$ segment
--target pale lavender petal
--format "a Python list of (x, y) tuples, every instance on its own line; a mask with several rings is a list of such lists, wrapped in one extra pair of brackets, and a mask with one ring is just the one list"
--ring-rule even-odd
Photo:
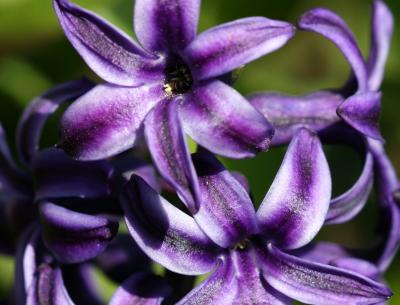
[(350, 271), (353, 271), (364, 276), (374, 280), (379, 281), (380, 276), (380, 272), (376, 266), (370, 262), (368, 261), (356, 258), (348, 257), (342, 257), (344, 258), (339, 258), (331, 261), (329, 264), (336, 267)]
[(89, 161), (85, 162), (73, 160), (61, 150), (57, 149), (49, 149), (38, 152), (32, 162), (32, 170), (35, 177), (35, 200), (67, 198), (76, 197), (84, 199), (93, 198), (100, 198), (109, 196), (111, 192), (110, 186), (113, 170), (110, 164), (105, 161)]
[(349, 251), (335, 243), (329, 242), (318, 242), (313, 244), (309, 244), (302, 248), (291, 251), (290, 254), (312, 262), (324, 264), (328, 264), (333, 261), (342, 258), (350, 257), (352, 255)]
[(155, 261), (173, 272), (189, 275), (195, 275), (207, 273), (212, 270), (215, 266), (217, 256), (220, 251), (201, 230), (196, 223), (193, 218), (178, 209), (168, 202), (149, 187), (145, 181), (137, 176), (132, 176), (121, 195), (121, 203), (124, 209), (125, 215), (125, 220), (129, 231), (135, 241), (148, 256)]
[(275, 134), (270, 145), (279, 145), (288, 143), (293, 137), (296, 131), (301, 127), (305, 127), (317, 132), (330, 126), (340, 120), (336, 113), (337, 107), (344, 101), (341, 95), (327, 91), (321, 91), (303, 96), (289, 96), (278, 93), (260, 93), (251, 95), (248, 99), (252, 105), (266, 117), (275, 129)]
[(379, 118), (381, 110), (381, 92), (366, 92), (364, 93), (359, 93), (352, 96), (347, 99), (338, 107), (337, 112), (340, 117), (348, 124), (366, 136), (379, 140), (383, 140), (379, 130)]
[(128, 36), (103, 19), (93, 13), (78, 6), (67, 0), (53, 0), (55, 10), (62, 28), (66, 36), (91, 69), (106, 81), (117, 85), (128, 86), (137, 86), (156, 81), (162, 81), (165, 66), (163, 58), (155, 56), (143, 50)]
[(295, 34), (295, 27), (287, 22), (273, 20), (262, 17), (248, 17), (223, 24), (208, 30), (200, 34), (184, 51), (184, 58), (187, 64), (190, 66), (193, 77), (198, 80), (203, 80), (222, 75), (246, 64), (256, 59), (280, 48)]
[(389, 299), (392, 294), (390, 290), (384, 285), (361, 275), (353, 272), (326, 265), (311, 262), (287, 254), (281, 251), (270, 244), (266, 252), (260, 251), (262, 265), (266, 281), (273, 287), (286, 295), (303, 303), (321, 305), (331, 305), (344, 304), (348, 305), (365, 304), (374, 304)]
[(110, 85), (99, 85), (77, 100), (67, 109), (62, 118), (61, 123), (61, 142), (59, 146), (76, 159), (85, 160), (90, 160), (101, 159), (115, 155), (128, 149), (134, 145), (137, 135), (137, 131), (141, 126), (145, 116), (163, 97), (164, 93), (162, 89), (162, 84), (154, 84), (150, 86), (143, 86), (135, 88), (129, 88), (117, 87)]
[(141, 44), (149, 50), (162, 52), (169, 51), (179, 51), (185, 48), (194, 38), (196, 33), (200, 10), (200, 0), (135, 0), (134, 18), (135, 32)]
[(274, 133), (273, 129), (267, 120), (236, 91), (232, 88), (220, 81), (214, 81), (212, 82), (198, 85), (193, 91), (182, 103), (180, 110), (183, 125), (186, 133), (198, 143), (214, 153), (233, 158), (238, 158), (253, 157), (256, 153), (268, 149), (272, 137)]
[(39, 149), (42, 130), (48, 118), (64, 103), (81, 96), (94, 87), (93, 83), (86, 79), (68, 82), (57, 86), (51, 89), (42, 95), (34, 99), (25, 109), (18, 123), (16, 134), (16, 144), (19, 157), (21, 161), (28, 165), (35, 154)]
[(369, 197), (373, 184), (373, 158), (371, 153), (367, 150), (365, 157), (362, 173), (354, 185), (347, 191), (341, 195), (335, 198), (331, 201), (328, 213), (326, 217), (325, 224), (336, 224), (345, 222), (356, 216), (362, 209), (365, 205)]
[(43, 230), (43, 239), (46, 245), (52, 252), (59, 261), (66, 263), (73, 263), (82, 262), (93, 258), (104, 251), (110, 241), (115, 235), (118, 229), (118, 222), (110, 220), (102, 216), (94, 216), (75, 212), (51, 203), (42, 203), (40, 206), (40, 214)]
[(200, 207), (198, 211), (194, 216), (196, 221), (202, 229), (215, 243), (224, 248), (227, 248), (239, 242), (246, 237), (258, 233), (257, 221), (255, 211), (251, 200), (248, 193), (236, 179), (223, 166), (211, 153), (201, 152), (193, 155), (193, 159), (199, 179), (200, 191)]
[(197, 177), (190, 156), (186, 140), (180, 120), (177, 106), (178, 100), (173, 100), (165, 99), (156, 106), (147, 116), (145, 120), (145, 131), (146, 141), (154, 162), (164, 179), (175, 188), (191, 212), (195, 212), (198, 208), (199, 194)]
[(161, 305), (162, 301), (167, 297), (171, 290), (169, 286), (160, 278), (156, 276), (150, 274), (142, 273), (138, 273), (133, 275), (126, 280), (122, 284), (116, 291), (110, 301), (108, 305), (126, 305), (130, 304), (151, 305)]
[(258, 261), (256, 255), (254, 254), (251, 246), (247, 245), (245, 249), (236, 250), (231, 252), (231, 256), (236, 270), (236, 276), (238, 283), (238, 292), (232, 305), (242, 305), (246, 304), (259, 305), (288, 305), (292, 304), (291, 300), (277, 291), (268, 284), (263, 277), (258, 266)]
[(249, 183), (246, 177), (246, 176), (241, 173), (237, 171), (230, 171), (231, 175), (237, 180), (246, 191), (246, 192), (250, 194), (250, 190), (251, 191)]
[(326, 37), (328, 39), (332, 41), (340, 50), (350, 64), (358, 81), (358, 91), (366, 91), (368, 87), (368, 78), (367, 67), (353, 34), (344, 20), (333, 12), (322, 8), (318, 8), (309, 11), (300, 17), (298, 24), (299, 28), (303, 30), (315, 32)]
[(235, 299), (238, 291), (238, 283), (235, 277), (235, 269), (229, 256), (224, 256), (219, 259), (215, 271), (205, 280), (196, 287), (175, 305), (231, 305)]
[(373, 91), (377, 91), (382, 83), (386, 61), (389, 53), (394, 27), (394, 20), (392, 13), (386, 4), (380, 0), (375, 0), (373, 3), (372, 28), (371, 35), (371, 47), (368, 60), (369, 84), (369, 90)]
[(311, 241), (322, 227), (328, 210), (331, 197), (331, 180), (329, 167), (317, 135), (303, 128), (298, 131), (290, 144), (280, 168), (272, 184), (257, 213), (261, 231), (265, 234), (279, 246), (290, 249), (301, 247)]

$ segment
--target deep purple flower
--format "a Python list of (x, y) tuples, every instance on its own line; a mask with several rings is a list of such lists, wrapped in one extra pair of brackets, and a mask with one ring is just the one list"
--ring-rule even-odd
[(214, 270), (213, 274), (188, 294), (179, 304), (289, 304), (291, 299), (314, 304), (372, 304), (387, 299), (392, 293), (383, 285), (355, 272), (303, 259), (288, 253), (293, 250), (307, 245), (315, 236), (323, 224), (328, 211), (331, 194), (331, 181), (329, 168), (318, 137), (306, 129), (299, 129), (289, 147), (282, 164), (270, 189), (256, 214), (248, 194), (239, 181), (227, 171), (216, 159), (206, 152), (197, 153), (192, 157), (198, 173), (202, 203), (198, 212), (191, 217), (172, 205), (150, 188), (141, 178), (133, 176), (121, 198), (129, 231), (137, 243), (149, 257), (174, 272), (191, 275), (203, 274)]
[(196, 30), (199, 16), (200, 0), (135, 0), (135, 32), (142, 47), (126, 35), (96, 15), (65, 0), (54, 0), (55, 9), (61, 25), (67, 37), (85, 61), (106, 83), (98, 86), (70, 106), (63, 116), (61, 126), (62, 148), (78, 160), (89, 160), (105, 158), (133, 147), (138, 137), (138, 131), (143, 125), (148, 147), (161, 174), (180, 194), (191, 210), (195, 210), (198, 194), (198, 185), (189, 155), (184, 132), (200, 144), (214, 153), (235, 158), (254, 156), (257, 152), (267, 149), (274, 131), (267, 120), (237, 92), (218, 78), (223, 75), (281, 47), (294, 35), (294, 27), (288, 23), (260, 17), (244, 18), (209, 29), (196, 37)]
[[(302, 127), (306, 127), (324, 134), (331, 138), (333, 133), (337, 133), (335, 142), (348, 144), (359, 152), (364, 163), (362, 172), (354, 185), (343, 195), (332, 200), (331, 215), (327, 217), (327, 223), (341, 223), (350, 219), (357, 215), (367, 201), (372, 188), (373, 174), (373, 159), (367, 140), (356, 139), (360, 137), (338, 124), (343, 120), (352, 128), (369, 137), (380, 139), (378, 120), (380, 109), (380, 95), (378, 91), (383, 78), (384, 68), (389, 49), (393, 25), (393, 18), (388, 8), (382, 1), (377, 0), (373, 3), (372, 26), (372, 34), (370, 55), (367, 64), (363, 58), (352, 33), (344, 21), (334, 13), (325, 9), (314, 9), (304, 14), (299, 21), (299, 29), (316, 32), (323, 35), (334, 42), (340, 49), (351, 64), (356, 81), (352, 75), (349, 83), (343, 89), (336, 92), (330, 91), (321, 91), (297, 97), (272, 92), (253, 94), (248, 98), (251, 103), (268, 118), (275, 129), (275, 135), (272, 141), (272, 145), (280, 145), (289, 142), (297, 130)], [(335, 214), (333, 206), (337, 207)]]

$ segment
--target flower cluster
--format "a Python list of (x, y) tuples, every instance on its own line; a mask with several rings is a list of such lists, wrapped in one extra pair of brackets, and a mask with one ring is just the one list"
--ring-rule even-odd
[[(18, 162), (14, 160), (0, 125), (0, 252), (16, 256), (14, 291), (5, 304), (25, 305), (97, 305), (104, 304), (93, 271), (100, 270), (119, 286), (110, 301), (110, 305), (138, 304), (271, 305), (301, 303), (326, 305), (349, 304), (383, 304), (393, 295), (383, 278), (400, 245), (400, 197), (399, 180), (385, 151), (378, 123), (381, 106), (381, 85), (393, 29), (393, 16), (382, 0), (373, 1), (370, 50), (368, 58), (364, 58), (353, 34), (343, 19), (330, 10), (319, 8), (308, 11), (299, 18), (297, 29), (316, 33), (333, 42), (351, 66), (352, 72), (345, 86), (335, 90), (324, 90), (301, 96), (291, 96), (274, 92), (263, 92), (244, 97), (232, 87), (237, 69), (285, 45), (296, 34), (296, 27), (287, 22), (258, 17), (248, 17), (220, 25), (196, 35), (201, 0), (135, 0), (134, 27), (139, 44), (99, 16), (66, 0), (53, 0), (55, 11), (66, 37), (91, 69), (103, 80), (99, 85), (85, 79), (63, 83), (33, 100), (25, 110), (18, 124), (16, 139)], [(313, 241), (323, 226), (344, 223), (354, 218), (364, 208), (374, 186), (379, 204), (377, 219), (383, 225), (368, 249), (348, 249), (332, 242)], [(216, 155), (234, 159), (249, 158), (279, 146), (287, 147), (283, 161), (261, 204), (253, 203), (250, 185), (242, 174), (226, 170)], [(322, 145), (345, 145), (356, 151), (363, 163), (361, 175), (348, 190), (336, 197), (332, 196), (331, 170)], [(60, 120), (60, 140), (54, 147), (42, 149), (39, 145), (45, 123), (62, 105), (71, 101)], [(197, 143), (197, 152), (190, 155), (186, 137)], [(154, 263), (166, 269), (163, 276), (154, 274)], [(194, 277), (206, 274), (204, 281), (195, 285)]]

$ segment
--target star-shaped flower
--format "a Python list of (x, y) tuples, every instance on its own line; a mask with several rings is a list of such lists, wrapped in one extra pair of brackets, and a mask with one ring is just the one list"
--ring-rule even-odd
[(134, 13), (135, 31), (141, 47), (129, 37), (96, 15), (65, 0), (54, 0), (55, 9), (61, 25), (68, 39), (93, 71), (106, 81), (73, 103), (64, 114), (61, 124), (61, 147), (75, 158), (82, 160), (100, 159), (117, 154), (134, 146), (139, 130), (143, 125), (148, 147), (161, 174), (180, 194), (191, 210), (197, 210), (198, 192), (197, 179), (189, 156), (184, 133), (214, 153), (233, 158), (249, 157), (268, 148), (273, 132), (269, 122), (235, 90), (219, 79), (226, 74), (284, 45), (294, 34), (294, 28), (291, 24), (262, 17), (245, 18), (217, 26), (202, 33), (196, 37), (196, 30), (199, 16), (200, 0), (136, 0)]
[(392, 294), (387, 287), (358, 273), (329, 265), (317, 263), (291, 255), (290, 251), (307, 245), (316, 235), (322, 226), (328, 211), (331, 194), (331, 181), (329, 168), (318, 137), (307, 129), (299, 129), (290, 145), (275, 179), (257, 212), (255, 212), (250, 197), (239, 181), (232, 175), (210, 154), (203, 152), (195, 154), (193, 158), (198, 173), (202, 203), (198, 212), (190, 216), (173, 206), (149, 187), (141, 178), (133, 177), (126, 187), (121, 198), (129, 231), (137, 243), (148, 256), (165, 267), (175, 272), (191, 275), (203, 274), (215, 270), (213, 274), (177, 304), (290, 304), (290, 298), (309, 304), (373, 304), (388, 298)]

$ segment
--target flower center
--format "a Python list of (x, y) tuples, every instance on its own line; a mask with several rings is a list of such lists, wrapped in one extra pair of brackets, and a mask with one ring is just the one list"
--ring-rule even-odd
[(166, 78), (165, 83), (163, 87), (164, 91), (167, 95), (172, 96), (180, 94), (183, 94), (187, 92), (191, 89), (193, 83), (193, 79), (189, 68), (186, 64), (181, 63), (175, 64), (167, 67), (166, 72)]
[(244, 250), (246, 248), (249, 241), (246, 237), (245, 239), (244, 239), (240, 241), (236, 244), (233, 246), (233, 250)]

